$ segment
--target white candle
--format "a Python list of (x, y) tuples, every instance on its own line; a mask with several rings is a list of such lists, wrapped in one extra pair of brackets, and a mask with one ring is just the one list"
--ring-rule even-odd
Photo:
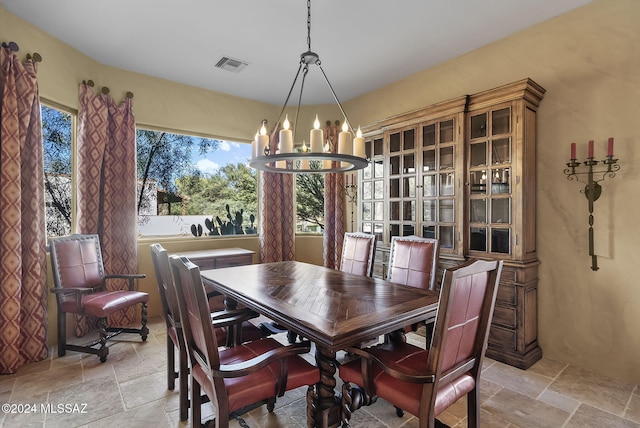
[(359, 127), (356, 133), (356, 138), (354, 139), (353, 146), (353, 154), (358, 157), (362, 158), (366, 158), (366, 153), (365, 149), (364, 138), (362, 137), (362, 133), (360, 127)]
[(254, 139), (251, 144), (252, 144), (251, 159), (253, 160), (257, 155), (257, 144), (259, 134), (257, 132)]
[[(342, 132), (339, 133), (338, 138), (338, 153), (348, 155), (352, 155), (353, 151), (351, 133), (347, 130), (349, 129), (346, 119), (342, 126)], [(347, 167), (352, 164), (346, 162), (342, 162), (341, 165), (343, 168)]]
[(283, 129), (279, 133), (280, 149), (280, 153), (293, 153), (293, 142), (292, 131), (288, 128), (290, 127), (290, 123), (287, 115), (283, 124)]
[(311, 152), (316, 153), (322, 153), (323, 149), (323, 143), (324, 139), (323, 135), (323, 131), (320, 127), (320, 123), (317, 116), (314, 122), (314, 128), (310, 132), (310, 140)]
[(263, 124), (260, 130), (259, 135), (257, 135), (257, 156), (265, 156), (265, 150), (268, 146), (269, 140), (267, 133), (266, 128)]
[(339, 133), (338, 138), (338, 153), (351, 155), (353, 153), (352, 144), (351, 134), (348, 130), (348, 125), (345, 120), (342, 127), (342, 132)]

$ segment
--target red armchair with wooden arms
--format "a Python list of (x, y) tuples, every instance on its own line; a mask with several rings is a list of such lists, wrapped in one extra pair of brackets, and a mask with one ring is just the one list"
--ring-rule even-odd
[[(309, 352), (311, 344), (307, 341), (285, 346), (270, 338), (261, 339), (245, 343), (229, 348), (218, 348), (214, 327), (227, 325), (226, 320), (218, 320), (212, 325), (204, 288), (198, 267), (186, 259), (172, 256), (170, 260), (173, 275), (176, 286), (183, 331), (190, 361), (192, 394), (191, 421), (193, 427), (201, 427), (201, 390), (206, 393), (214, 407), (216, 416), (215, 426), (224, 428), (229, 426), (229, 419), (265, 403), (269, 411), (273, 411), (276, 398), (283, 395), (286, 391), (303, 386), (311, 387), (319, 381), (319, 370), (298, 355)], [(307, 402), (313, 394), (307, 392)]]
[[(180, 317), (177, 293), (173, 279), (167, 250), (159, 244), (152, 244), (150, 248), (160, 297), (167, 329), (167, 382), (169, 391), (175, 389), (175, 379), (179, 378), (180, 421), (188, 420), (189, 399), (188, 394), (188, 357)], [(262, 332), (247, 321), (259, 315), (247, 309), (242, 309), (231, 311), (221, 311), (217, 307), (211, 317), (229, 320), (236, 320), (237, 324), (226, 327), (220, 327), (213, 329), (218, 344), (232, 346), (239, 343), (243, 340), (254, 340), (262, 337)], [(175, 349), (178, 349), (178, 372), (175, 368)], [(242, 326), (238, 329), (238, 325)]]
[[(105, 362), (110, 349), (106, 346), (107, 340), (121, 333), (135, 333), (140, 334), (142, 341), (146, 341), (149, 331), (147, 327), (147, 311), (148, 293), (135, 291), (135, 279), (145, 278), (145, 274), (119, 274), (105, 275), (99, 238), (97, 234), (76, 234), (68, 237), (50, 238), (50, 254), (53, 274), (54, 288), (50, 291), (56, 295), (58, 314), (57, 318), (58, 336), (58, 356), (64, 356), (67, 350), (89, 353), (99, 356), (101, 362)], [(85, 314), (97, 317), (100, 339), (84, 346), (68, 344), (66, 338), (66, 313)], [(139, 304), (141, 305), (141, 328), (107, 326), (107, 317), (118, 311)], [(111, 291), (107, 289), (106, 282), (111, 279), (128, 279), (128, 289)]]
[(503, 262), (475, 260), (445, 271), (433, 337), (428, 350), (402, 342), (387, 343), (363, 350), (354, 348), (348, 350), (361, 357), (340, 366), (339, 374), (343, 381), (343, 426), (349, 426), (349, 420), (353, 412), (363, 405), (369, 405), (379, 397), (418, 417), (420, 427), (434, 428), (436, 417), (463, 396), (467, 395), (468, 417), (468, 427), (478, 427), (480, 412), (479, 381)]

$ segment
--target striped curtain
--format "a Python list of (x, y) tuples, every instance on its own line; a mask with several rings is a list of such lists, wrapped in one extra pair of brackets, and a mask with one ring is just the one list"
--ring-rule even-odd
[[(96, 233), (100, 236), (104, 265), (106, 274), (131, 274), (137, 271), (136, 151), (135, 126), (131, 96), (118, 105), (108, 93), (95, 94), (90, 86), (84, 83), (79, 88), (78, 134), (78, 208), (77, 229), (79, 233)], [(135, 322), (137, 315), (133, 307), (118, 313), (109, 319), (109, 324), (122, 326)], [(111, 289), (126, 289), (126, 282), (111, 280), (108, 285)], [(80, 320), (76, 325), (76, 335), (83, 335), (87, 328)]]
[[(325, 176), (324, 199), (324, 222), (325, 224), (323, 238), (323, 260), (324, 266), (331, 268), (339, 268), (340, 264), (342, 248), (345, 230), (344, 221), (344, 212), (343, 173), (327, 173)], [(330, 152), (337, 152), (337, 138), (327, 140), (330, 146)]]
[[(47, 325), (46, 244), (43, 153), (39, 96), (36, 75), (36, 63), (29, 59), (23, 64), (7, 44), (0, 48), (1, 123), (0, 140), (0, 348), (0, 374), (12, 374), (23, 364), (45, 359), (48, 354), (46, 333)], [(18, 47), (12, 44), (16, 52)]]
[[(262, 263), (295, 260), (295, 221), (294, 188), (295, 178), (293, 174), (286, 174), (263, 172), (261, 182), (260, 225), (260, 259)], [(271, 153), (275, 153), (278, 145), (278, 132), (270, 144)]]

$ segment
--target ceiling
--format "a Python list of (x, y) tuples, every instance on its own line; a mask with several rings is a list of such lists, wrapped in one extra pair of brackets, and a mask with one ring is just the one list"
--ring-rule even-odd
[[(110, 66), (186, 84), (278, 105), (283, 104), (298, 69), (301, 53), (307, 51), (307, 5), (303, 0), (87, 0), (0, 0), (4, 8), (97, 61)], [(311, 6), (311, 50), (319, 55), (324, 70), (339, 99), (343, 102), (500, 39), (588, 3), (593, 0), (316, 0)], [(301, 104), (332, 104), (333, 99), (319, 68), (311, 64)], [(238, 73), (218, 69), (214, 65), (224, 56), (247, 62), (247, 66)], [(298, 85), (288, 105), (296, 104), (300, 92)]]

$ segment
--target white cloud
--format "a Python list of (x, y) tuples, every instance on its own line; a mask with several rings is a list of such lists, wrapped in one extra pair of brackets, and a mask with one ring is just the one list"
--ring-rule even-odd
[(218, 170), (220, 168), (219, 164), (208, 159), (200, 159), (196, 164), (196, 166), (202, 173), (207, 174), (215, 174)]
[(229, 142), (225, 141), (221, 141), (219, 144), (218, 149), (223, 150), (221, 151), (229, 152), (231, 149)]

